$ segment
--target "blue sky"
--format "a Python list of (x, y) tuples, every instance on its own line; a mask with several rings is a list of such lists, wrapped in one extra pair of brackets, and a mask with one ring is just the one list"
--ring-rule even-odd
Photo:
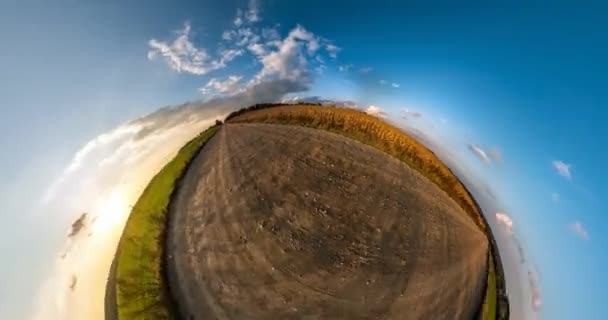
[[(45, 263), (64, 242), (63, 225), (49, 228), (60, 212), (38, 203), (79, 149), (92, 139), (132, 119), (146, 115), (161, 107), (216, 96), (224, 97), (264, 81), (287, 80), (303, 84), (308, 92), (291, 92), (288, 96), (318, 96), (380, 107), (400, 123), (419, 128), (434, 137), (498, 195), (499, 208), (513, 219), (516, 237), (523, 243), (529, 262), (521, 268), (539, 271), (542, 294), (542, 315), (548, 319), (602, 319), (603, 289), (608, 283), (608, 275), (599, 268), (608, 262), (607, 207), (603, 200), (608, 189), (608, 175), (602, 166), (608, 159), (603, 140), (608, 134), (607, 88), (608, 82), (608, 28), (602, 5), (570, 6), (551, 3), (488, 5), (481, 2), (466, 5), (365, 2), (289, 1), (241, 1), (164, 3), (109, 1), (7, 1), (0, 3), (0, 38), (4, 42), (0, 64), (0, 124), (6, 133), (0, 136), (0, 201), (0, 217), (4, 219), (0, 247), (15, 263), (1, 266), (12, 277), (1, 287), (15, 290), (11, 302), (1, 303), (9, 293), (0, 288), (0, 308), (15, 318), (23, 318), (17, 309), (27, 309), (31, 295), (45, 276)], [(192, 46), (189, 66), (171, 64), (162, 50), (181, 36)], [(268, 55), (286, 45), (290, 33), (307, 65)], [(245, 39), (237, 32), (247, 28), (260, 40)], [(256, 43), (264, 45), (257, 54), (251, 46)], [(241, 50), (232, 58), (227, 50)]]

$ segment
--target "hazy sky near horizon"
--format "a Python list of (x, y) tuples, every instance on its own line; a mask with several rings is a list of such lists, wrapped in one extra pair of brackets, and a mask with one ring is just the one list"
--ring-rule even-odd
[[(553, 3), (490, 5), (483, 3), (428, 5), (390, 2), (264, 1), (201, 1), (183, 2), (103, 1), (6, 1), (0, 2), (0, 37), (3, 41), (0, 69), (0, 125), (5, 131), (0, 137), (0, 248), (9, 262), (0, 266), (0, 318), (26, 319), (35, 305), (34, 297), (48, 278), (57, 255), (65, 248), (67, 228), (82, 211), (105, 207), (91, 194), (82, 195), (76, 188), (54, 187), (77, 161), (83, 150), (96, 151), (82, 164), (93, 185), (100, 187), (98, 161), (129, 161), (165, 138), (174, 142), (149, 164), (156, 169), (184, 139), (227, 108), (217, 101), (231, 97), (234, 106), (258, 99), (317, 96), (329, 99), (350, 100), (384, 110), (394, 122), (419, 130), (449, 151), (449, 155), (481, 185), (488, 186), (497, 199), (496, 212), (488, 212), (504, 228), (504, 239), (524, 248), (527, 260), (519, 266), (524, 277), (539, 278), (542, 305), (538, 311), (525, 311), (529, 318), (542, 315), (548, 319), (602, 319), (603, 288), (608, 285), (608, 276), (601, 268), (608, 260), (608, 224), (604, 215), (608, 209), (604, 200), (608, 187), (608, 173), (602, 168), (608, 159), (603, 140), (607, 135), (608, 33), (602, 4), (570, 6)], [(124, 124), (153, 112), (160, 107), (218, 98), (204, 107), (213, 111), (193, 120), (190, 113), (145, 118), (132, 124)], [(135, 136), (169, 119), (182, 121), (188, 118), (188, 130), (176, 132), (174, 123), (139, 143)], [(45, 198), (58, 196), (81, 195), (81, 201), (49, 204)], [(123, 146), (120, 157), (111, 158), (117, 146)], [(137, 174), (143, 184), (149, 177)]]

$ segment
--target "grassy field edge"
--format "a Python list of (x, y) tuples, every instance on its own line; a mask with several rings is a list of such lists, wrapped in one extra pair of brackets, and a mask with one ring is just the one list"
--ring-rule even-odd
[(173, 159), (162, 168), (151, 180), (133, 207), (127, 222), (117, 250), (116, 289), (116, 299), (118, 319), (176, 319), (175, 309), (170, 296), (164, 273), (164, 245), (167, 210), (175, 188), (188, 166), (201, 149), (221, 126), (215, 125), (204, 131), (184, 145)]
[(324, 130), (339, 134), (371, 146), (385, 152), (402, 161), (428, 178), (443, 190), (458, 203), (488, 237), (490, 244), (490, 249), (488, 253), (488, 271), (486, 283), (486, 292), (478, 315), (481, 320), (508, 319), (509, 307), (505, 289), (503, 270), (495, 241), (490, 228), (479, 206), (465, 186), (447, 166), (428, 148), (401, 130), (376, 117), (370, 116), (359, 110), (312, 104), (259, 104), (232, 113), (225, 120), (230, 123), (263, 123), (295, 125)]

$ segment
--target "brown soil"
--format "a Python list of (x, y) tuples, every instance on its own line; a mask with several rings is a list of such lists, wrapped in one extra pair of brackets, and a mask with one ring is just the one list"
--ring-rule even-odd
[(184, 319), (471, 319), (481, 303), (486, 272), (487, 238), (459, 206), (434, 184), (401, 162), (373, 148), (331, 133), (299, 127), (262, 124), (225, 124), (206, 145), (188, 170), (171, 205), (167, 251), (167, 268), (171, 289)]

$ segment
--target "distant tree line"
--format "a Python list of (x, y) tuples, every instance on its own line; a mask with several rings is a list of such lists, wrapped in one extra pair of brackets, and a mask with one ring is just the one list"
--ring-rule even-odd
[(227, 116), (225, 120), (226, 122), (235, 117), (243, 114), (249, 112), (264, 109), (276, 107), (295, 105), (308, 106), (322, 106), (321, 102), (298, 102), (294, 103), (261, 103), (255, 104), (251, 106), (240, 109), (231, 113)]

